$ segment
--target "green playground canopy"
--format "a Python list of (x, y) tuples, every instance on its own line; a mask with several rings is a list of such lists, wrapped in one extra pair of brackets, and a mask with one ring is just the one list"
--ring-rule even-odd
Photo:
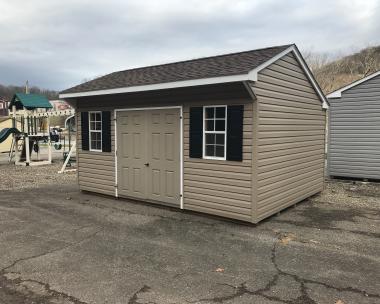
[(47, 109), (52, 108), (52, 106), (47, 98), (44, 96), (36, 94), (33, 94), (15, 93), (9, 105), (10, 110), (14, 104), (15, 106), (16, 104), (16, 109), (23, 109), (23, 106), (24, 107), (29, 110), (35, 109), (38, 108), (42, 108)]

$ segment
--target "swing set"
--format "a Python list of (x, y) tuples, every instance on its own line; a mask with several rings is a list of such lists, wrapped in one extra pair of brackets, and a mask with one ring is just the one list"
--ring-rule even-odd
[[(70, 140), (73, 130), (74, 113), (73, 109), (58, 111), (51, 111), (52, 106), (45, 96), (34, 94), (30, 94), (16, 93), (11, 100), (9, 107), (11, 110), (10, 115), (12, 119), (12, 128), (7, 128), (0, 131), (0, 142), (5, 140), (8, 136), (12, 135), (12, 142), (9, 157), (9, 162), (13, 161), (17, 165), (32, 166), (52, 164), (52, 142), (55, 142), (54, 148), (58, 150), (63, 149), (64, 164), (59, 173), (65, 172), (66, 166), (70, 165), (70, 159), (75, 149), (75, 141)], [(65, 123), (68, 127), (69, 136), (68, 137), (68, 151), (65, 151), (66, 147), (66, 137), (61, 135), (63, 132), (51, 131), (50, 124), (50, 118), (54, 116), (69, 116)], [(40, 145), (47, 145), (47, 158), (41, 160)], [(32, 152), (36, 152), (37, 158), (31, 159)], [(62, 143), (62, 138), (63, 136), (63, 146)]]

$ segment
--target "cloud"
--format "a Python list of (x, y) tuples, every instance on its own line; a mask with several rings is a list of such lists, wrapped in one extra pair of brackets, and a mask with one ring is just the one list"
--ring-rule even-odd
[(191, 0), (185, 1), (163, 0), (159, 1), (117, 0), (102, 1), (98, 0), (67, 0), (63, 1), (49, 0), (14, 1), (0, 0), (0, 6), (3, 12), (0, 16), (0, 83), (9, 84), (23, 84), (27, 78), (32, 85), (60, 90), (79, 83), (84, 79), (128, 68), (224, 53), (295, 42), (301, 49), (319, 52), (337, 52), (379, 43), (380, 15), (378, 0), (331, 1), (323, 0), (319, 1), (295, 0), (282, 1), (246, 0), (217, 0), (209, 1)]

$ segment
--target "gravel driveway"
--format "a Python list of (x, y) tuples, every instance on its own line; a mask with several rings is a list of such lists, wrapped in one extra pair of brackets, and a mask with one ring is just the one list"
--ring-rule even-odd
[[(88, 194), (79, 192), (75, 183), (75, 175), (57, 175), (54, 166), (37, 168), (0, 168), (1, 178), (10, 178), (14, 174), (16, 180), (22, 180), (28, 187), (21, 189), (14, 181), (8, 185), (9, 190), (1, 190), (0, 202), (0, 303), (37, 303), (41, 304), (64, 303), (82, 304), (89, 303), (125, 303), (136, 304), (151, 303), (286, 303), (290, 304), (337, 303), (380, 303), (380, 226), (380, 184), (329, 183), (324, 193), (287, 210), (254, 226), (186, 212)], [(29, 177), (19, 178), (20, 169)], [(47, 184), (39, 187), (37, 180)]]
[(62, 168), (62, 162), (57, 161), (51, 165), (41, 166), (32, 166), (28, 167), (22, 166), (16, 166), (12, 164), (8, 164), (0, 165), (0, 190), (20, 190), (33, 188), (37, 188), (48, 185), (55, 185), (58, 187), (62, 185), (72, 184), (76, 183), (77, 176), (77, 172), (68, 172), (64, 174), (60, 174), (56, 173)]

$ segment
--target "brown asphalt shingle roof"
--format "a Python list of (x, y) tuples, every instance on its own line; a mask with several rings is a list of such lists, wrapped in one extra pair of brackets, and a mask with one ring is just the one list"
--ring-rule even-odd
[(286, 49), (292, 45), (278, 46), (242, 52), (177, 62), (159, 65), (138, 68), (115, 72), (92, 80), (62, 91), (61, 93), (74, 93), (110, 89), (172, 82), (176, 81), (191, 80), (215, 77), (229, 76), (245, 74), (251, 70), (259, 66)]

